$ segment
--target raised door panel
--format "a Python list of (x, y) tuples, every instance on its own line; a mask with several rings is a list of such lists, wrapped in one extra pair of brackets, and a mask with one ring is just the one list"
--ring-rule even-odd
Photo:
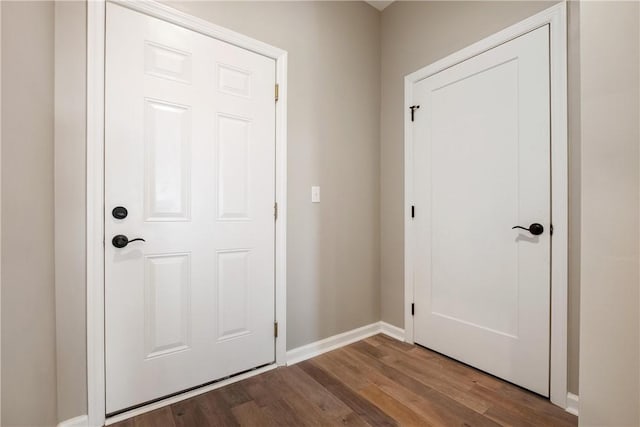
[(147, 40), (145, 43), (145, 72), (150, 75), (180, 82), (190, 84), (192, 80), (192, 60), (191, 53)]
[(249, 119), (218, 114), (217, 119), (217, 136), (216, 140), (217, 150), (217, 167), (218, 175), (217, 179), (218, 185), (217, 192), (218, 220), (247, 220), (250, 216), (249, 198), (250, 150), (250, 133), (251, 123)]
[(189, 349), (192, 316), (191, 315), (191, 277), (190, 273), (191, 263), (190, 254), (170, 254), (168, 255), (155, 255), (145, 257), (145, 341), (147, 350), (146, 359), (157, 357)]
[(251, 87), (252, 79), (251, 72), (243, 69), (226, 64), (217, 64), (218, 84), (218, 90), (223, 93), (234, 95), (247, 98), (251, 98)]
[(191, 179), (191, 107), (153, 99), (145, 99), (145, 124), (144, 128), (145, 140), (145, 217), (147, 221), (185, 221), (190, 219)]
[(250, 268), (250, 250), (232, 250), (228, 251), (217, 251), (217, 289), (218, 341), (227, 340), (240, 337), (250, 333), (249, 326), (249, 303), (248, 299)]

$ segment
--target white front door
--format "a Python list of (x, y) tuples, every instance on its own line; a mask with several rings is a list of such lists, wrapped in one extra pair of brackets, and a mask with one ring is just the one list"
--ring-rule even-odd
[[(415, 112), (413, 125), (414, 217), (415, 244), (413, 248), (414, 270), (414, 341), (418, 343), (543, 395), (549, 395), (550, 262), (551, 235), (550, 200), (550, 144), (549, 27), (544, 26), (420, 81), (413, 86), (413, 104), (421, 106)], [(537, 223), (528, 231), (513, 226), (529, 227)]]
[[(274, 322), (275, 66), (274, 60), (108, 2), (106, 44), (105, 239), (106, 411), (112, 413), (269, 363), (275, 360)], [(145, 239), (128, 243), (120, 236)]]

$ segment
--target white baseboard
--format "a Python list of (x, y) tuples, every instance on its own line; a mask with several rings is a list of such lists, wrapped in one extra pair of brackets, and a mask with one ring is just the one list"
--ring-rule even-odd
[(404, 341), (404, 330), (396, 327), (385, 322), (380, 321), (317, 341), (291, 350), (287, 351), (287, 365), (292, 365), (317, 356), (326, 352), (331, 351), (355, 342), (380, 333), (383, 333), (393, 338)]
[(574, 415), (578, 416), (579, 414), (579, 396), (569, 392), (567, 394), (567, 404), (566, 411)]
[(82, 415), (60, 422), (57, 427), (87, 427), (88, 425), (88, 416), (86, 415)]
[[(292, 365), (380, 333), (404, 342), (405, 330), (382, 321), (374, 323), (339, 334), (297, 348), (287, 352), (287, 365)], [(276, 368), (274, 364), (221, 382), (151, 404), (107, 419), (106, 426), (114, 423), (194, 396)], [(89, 422), (86, 414), (59, 423), (57, 427), (87, 427)], [(572, 393), (567, 393), (567, 404), (566, 411), (577, 416), (579, 412), (579, 396)]]
[(380, 332), (388, 336), (400, 341), (405, 341), (405, 330), (385, 322), (381, 320), (380, 325)]

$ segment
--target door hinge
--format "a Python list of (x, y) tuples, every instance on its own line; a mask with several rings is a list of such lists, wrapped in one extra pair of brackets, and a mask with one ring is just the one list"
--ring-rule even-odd
[(411, 111), (411, 121), (414, 122), (414, 116), (415, 110), (419, 109), (420, 107), (420, 105), (414, 105), (409, 107)]
[(274, 322), (274, 337), (277, 338), (278, 336), (278, 322)]
[(415, 218), (415, 207), (413, 204), (411, 207), (411, 218)]
[(415, 306), (413, 302), (411, 305), (411, 315), (413, 316), (415, 313)]
[(277, 220), (278, 216), (278, 205), (276, 201), (274, 204), (274, 219)]
[(279, 84), (276, 83), (275, 86), (275, 101), (277, 102), (279, 98)]

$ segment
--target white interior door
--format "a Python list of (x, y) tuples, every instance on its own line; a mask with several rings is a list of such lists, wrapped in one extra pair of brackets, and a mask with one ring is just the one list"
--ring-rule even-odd
[[(109, 2), (107, 8), (106, 62), (105, 211), (106, 411), (111, 413), (274, 361), (274, 209), (275, 187), (275, 61), (268, 58)], [(119, 249), (111, 240), (118, 235), (142, 239)], [(126, 207), (127, 218), (115, 219), (113, 208)]]
[[(549, 27), (545, 26), (417, 82), (413, 88), (413, 103), (419, 105), (413, 125), (414, 163), (415, 244), (413, 249), (414, 265), (414, 341), (543, 395), (549, 395), (550, 265), (551, 232), (550, 203), (550, 146)], [(518, 225), (527, 228), (535, 222), (545, 229), (540, 235), (534, 226), (530, 231), (511, 228)]]

